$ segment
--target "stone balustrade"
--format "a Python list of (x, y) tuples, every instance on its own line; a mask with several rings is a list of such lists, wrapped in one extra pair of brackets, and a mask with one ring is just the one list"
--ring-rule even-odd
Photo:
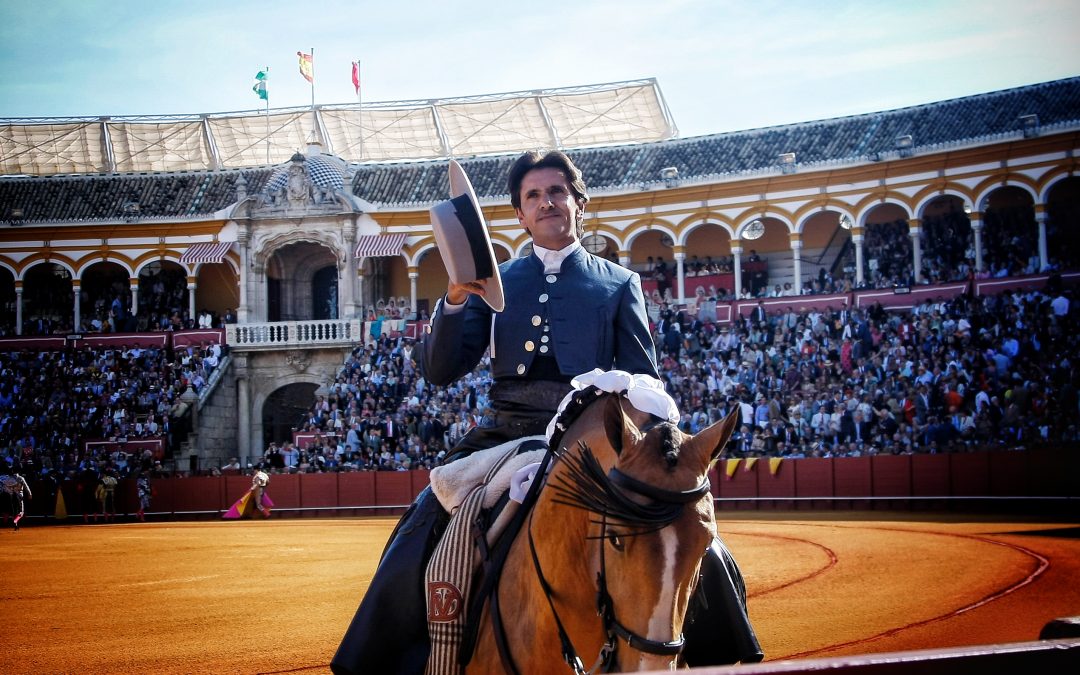
[(347, 346), (363, 341), (363, 323), (358, 319), (328, 319), (324, 320), (290, 321), (237, 324), (229, 324), (226, 328), (226, 342), (232, 350), (248, 350), (340, 346)]

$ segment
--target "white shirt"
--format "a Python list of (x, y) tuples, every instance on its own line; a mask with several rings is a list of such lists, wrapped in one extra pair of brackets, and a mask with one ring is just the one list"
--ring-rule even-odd
[(544, 265), (544, 274), (556, 274), (560, 272), (563, 261), (577, 249), (582, 245), (575, 239), (572, 243), (561, 249), (557, 250), (546, 249), (534, 243), (533, 246), (533, 252)]

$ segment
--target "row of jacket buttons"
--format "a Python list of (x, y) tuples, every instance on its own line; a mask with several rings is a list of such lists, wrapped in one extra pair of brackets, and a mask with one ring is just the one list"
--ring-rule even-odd
[[(543, 323), (543, 331), (545, 334), (540, 338), (541, 344), (538, 351), (542, 354), (549, 353), (549, 348), (548, 343), (550, 339), (548, 335), (550, 328), (540, 315), (535, 315), (531, 318), (531, 322), (534, 327), (539, 327)], [(532, 340), (528, 340), (524, 343), (524, 347), (527, 352), (533, 352), (536, 348), (535, 344)], [(518, 375), (524, 375), (527, 367), (523, 364), (518, 364), (516, 371)], [(557, 276), (554, 274), (549, 274), (545, 278), (548, 284), (557, 282)], [(546, 303), (549, 299), (548, 293), (542, 293), (538, 298), (539, 303)]]

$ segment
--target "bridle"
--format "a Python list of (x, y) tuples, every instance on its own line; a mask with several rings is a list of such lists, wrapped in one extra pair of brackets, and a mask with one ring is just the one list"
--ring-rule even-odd
[[(684, 491), (666, 490), (641, 481), (613, 468), (605, 474), (588, 447), (581, 443), (582, 453), (580, 458), (564, 457), (571, 476), (567, 484), (553, 487), (560, 496), (555, 502), (589, 510), (599, 515), (600, 535), (600, 564), (597, 576), (597, 611), (602, 621), (606, 640), (592, 668), (586, 671), (567, 634), (552, 600), (552, 589), (543, 572), (532, 535), (532, 516), (530, 512), (527, 531), (531, 555), (537, 577), (553, 615), (559, 635), (563, 659), (576, 675), (587, 675), (592, 672), (609, 672), (614, 665), (619, 638), (634, 650), (654, 655), (673, 656), (681, 653), (685, 640), (682, 634), (672, 641), (653, 640), (635, 633), (618, 620), (607, 583), (605, 544), (608, 534), (608, 516), (619, 516), (619, 511), (612, 508), (613, 504), (630, 510), (643, 529), (634, 534), (642, 534), (662, 529), (679, 517), (686, 504), (696, 502), (709, 493), (710, 483), (707, 474), (695, 488)], [(573, 493), (574, 487), (584, 487), (583, 483), (603, 490), (602, 498), (589, 499)], [(628, 493), (651, 500), (652, 504), (640, 504), (628, 498)]]

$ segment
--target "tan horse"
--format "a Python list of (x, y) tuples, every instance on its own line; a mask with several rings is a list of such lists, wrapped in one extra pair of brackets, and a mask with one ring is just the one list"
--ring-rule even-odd
[(672, 425), (633, 408), (623, 397), (592, 390), (592, 400), (557, 442), (557, 457), (532, 512), (511, 548), (494, 599), (485, 605), (475, 651), (466, 673), (516, 673), (577, 672), (660, 670), (679, 664), (684, 619), (699, 576), (700, 562), (716, 531), (707, 473), (736, 426), (736, 413), (691, 437)]

